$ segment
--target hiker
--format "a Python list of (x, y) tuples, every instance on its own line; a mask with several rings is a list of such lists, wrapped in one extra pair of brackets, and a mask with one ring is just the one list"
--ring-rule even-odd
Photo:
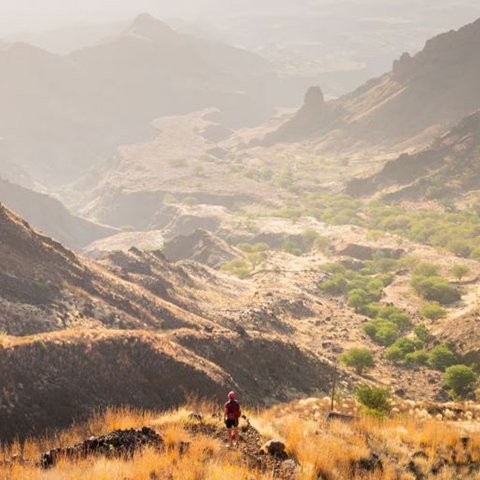
[[(236, 399), (236, 395), (233, 391), (228, 394), (229, 401), (224, 405), (225, 412), (224, 417), (227, 430), (228, 434), (229, 446), (232, 447), (233, 445), (233, 439), (235, 435), (236, 446), (238, 445), (240, 440), (239, 433), (239, 420), (241, 416), (241, 411), (239, 402)], [(231, 432), (233, 427), (233, 433)]]

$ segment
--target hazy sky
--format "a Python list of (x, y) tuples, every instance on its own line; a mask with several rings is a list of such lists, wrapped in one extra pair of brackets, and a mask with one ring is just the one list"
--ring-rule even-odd
[(10, 33), (25, 30), (44, 30), (64, 26), (70, 23), (87, 20), (101, 22), (125, 19), (146, 11), (162, 17), (176, 15), (193, 18), (210, 15), (214, 12), (221, 14), (237, 13), (242, 10), (255, 10), (273, 13), (292, 13), (310, 8), (336, 8), (340, 5), (350, 4), (370, 6), (375, 3), (384, 9), (391, 7), (395, 14), (400, 10), (408, 14), (410, 9), (414, 14), (419, 8), (437, 10), (445, 8), (445, 17), (450, 16), (453, 6), (480, 12), (480, 0), (0, 0), (0, 33)]

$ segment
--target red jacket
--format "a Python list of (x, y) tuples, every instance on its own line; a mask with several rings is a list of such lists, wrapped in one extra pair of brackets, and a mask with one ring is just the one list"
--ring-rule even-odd
[(239, 402), (236, 400), (231, 400), (225, 404), (225, 412), (228, 420), (236, 420), (240, 418), (241, 416), (241, 411)]

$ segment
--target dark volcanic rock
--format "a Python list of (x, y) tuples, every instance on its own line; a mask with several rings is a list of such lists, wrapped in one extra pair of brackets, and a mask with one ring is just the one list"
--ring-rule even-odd
[(164, 443), (162, 437), (149, 427), (144, 427), (140, 430), (118, 430), (106, 435), (97, 437), (92, 437), (73, 447), (61, 448), (49, 451), (43, 454), (40, 461), (42, 467), (47, 468), (53, 467), (61, 457), (67, 457), (84, 458), (90, 455), (102, 455), (110, 457), (115, 456), (131, 457), (140, 449), (146, 446), (152, 446), (158, 448), (162, 447)]

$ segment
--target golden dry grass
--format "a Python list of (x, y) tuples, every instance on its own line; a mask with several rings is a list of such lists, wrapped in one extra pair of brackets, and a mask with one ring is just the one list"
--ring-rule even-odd
[[(342, 479), (349, 480), (411, 480), (416, 478), (406, 467), (413, 457), (418, 469), (429, 479), (443, 480), (480, 478), (480, 433), (468, 433), (468, 446), (463, 449), (462, 440), (466, 435), (460, 424), (430, 419), (422, 421), (412, 418), (398, 418), (383, 420), (361, 417), (350, 423), (326, 422), (323, 415), (315, 417), (322, 399), (313, 399), (309, 401), (295, 402), (267, 410), (246, 412), (252, 423), (265, 439), (279, 438), (285, 442), (289, 455), (300, 464), (292, 480)], [(261, 472), (248, 467), (242, 450), (227, 450), (221, 439), (201, 433), (194, 435), (188, 426), (194, 421), (189, 418), (191, 413), (202, 414), (205, 424), (222, 427), (221, 417), (211, 415), (218, 410), (218, 406), (193, 399), (189, 405), (164, 413), (159, 413), (126, 409), (112, 409), (53, 437), (29, 440), (24, 444), (23, 459), (37, 461), (41, 452), (55, 447), (75, 444), (92, 435), (104, 434), (116, 429), (140, 428), (145, 425), (153, 426), (165, 439), (165, 448), (159, 451), (149, 448), (139, 453), (131, 460), (116, 458), (92, 457), (76, 460), (63, 459), (51, 470), (17, 464), (0, 467), (0, 480), (154, 480), (158, 479), (181, 480), (273, 480), (272, 472)], [(370, 459), (372, 452), (378, 453), (384, 470), (362, 471), (355, 467), (360, 459)], [(1, 449), (0, 459), (7, 459), (20, 451), (20, 444), (15, 444)], [(430, 471), (440, 457), (444, 459), (445, 466), (434, 476)], [(180, 452), (180, 442), (189, 442), (191, 446), (186, 452)], [(413, 453), (424, 452), (415, 459)]]

